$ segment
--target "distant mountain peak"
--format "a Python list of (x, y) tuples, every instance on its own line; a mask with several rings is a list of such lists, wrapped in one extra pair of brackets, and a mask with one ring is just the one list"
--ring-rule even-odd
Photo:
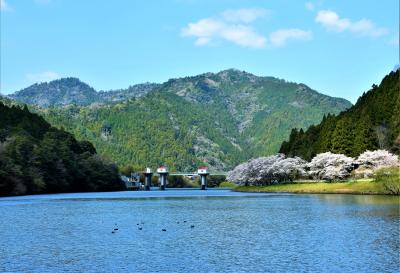
[(159, 84), (150, 83), (146, 83), (130, 86), (126, 89), (115, 90), (98, 92), (92, 87), (78, 78), (74, 77), (65, 77), (48, 82), (36, 83), (15, 93), (8, 96), (8, 97), (23, 103), (36, 105), (42, 107), (61, 106), (74, 105), (85, 106), (94, 103), (116, 102), (126, 100), (133, 97), (139, 97), (149, 92), (159, 86)]
[(79, 79), (80, 78), (74, 77), (64, 77), (59, 79), (58, 79), (48, 82), (48, 84), (52, 84), (63, 83), (71, 85), (82, 84), (88, 85)]
[(72, 77), (63, 77), (65, 78), (61, 78), (47, 82), (39, 82), (32, 85), (28, 87), (14, 93), (14, 94), (18, 94), (23, 92), (30, 88), (31, 87), (36, 86), (50, 87), (48, 86), (59, 87), (63, 86), (64, 88), (69, 87), (83, 86), (87, 89), (94, 89), (84, 82), (79, 79), (80, 78)]
[(254, 82), (255, 81), (260, 78), (262, 78), (250, 73), (249, 73), (245, 71), (234, 68), (228, 68), (230, 69), (223, 70), (215, 74), (222, 80), (225, 81), (232, 81), (234, 82), (246, 80)]
[(246, 72), (246, 71), (235, 68), (229, 68), (224, 70), (223, 70), (217, 73), (218, 74), (229, 73), (243, 75), (253, 75), (250, 73)]
[(324, 97), (314, 93), (310, 93), (311, 89), (305, 85), (288, 82), (272, 77), (257, 76), (248, 72), (234, 68), (229, 68), (216, 73), (210, 72), (194, 76), (171, 79), (162, 84), (147, 83), (132, 85), (127, 88), (98, 92), (93, 88), (76, 77), (61, 78), (47, 83), (40, 83), (32, 85), (9, 96), (11, 98), (24, 103), (36, 105), (41, 107), (62, 106), (72, 105), (85, 106), (92, 104), (116, 103), (143, 96), (154, 90), (161, 90), (178, 95), (188, 101), (203, 104), (208, 104), (220, 101), (225, 103), (232, 113), (243, 113), (237, 116), (238, 120), (242, 119), (245, 124), (253, 114), (269, 107), (262, 97), (267, 96), (292, 96), (295, 91), (302, 97), (292, 101), (298, 101), (300, 105), (310, 105), (304, 101), (311, 100), (316, 104)]
[(15, 93), (9, 96), (11, 98), (24, 103), (37, 105), (42, 107), (57, 106), (70, 105), (68, 104), (86, 105), (90, 104), (98, 100), (98, 93), (91, 87), (77, 78), (71, 77), (66, 78), (62, 78), (48, 82), (34, 84)]

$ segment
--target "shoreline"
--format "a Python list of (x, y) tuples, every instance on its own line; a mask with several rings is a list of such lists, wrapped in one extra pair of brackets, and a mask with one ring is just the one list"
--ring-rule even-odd
[(231, 190), (241, 192), (255, 192), (262, 193), (260, 192), (271, 193), (283, 193), (306, 194), (338, 194), (361, 195), (378, 195), (397, 196), (387, 192), (381, 183), (370, 180), (355, 180), (357, 181), (333, 182), (298, 182), (283, 184), (278, 184), (262, 186), (239, 186)]

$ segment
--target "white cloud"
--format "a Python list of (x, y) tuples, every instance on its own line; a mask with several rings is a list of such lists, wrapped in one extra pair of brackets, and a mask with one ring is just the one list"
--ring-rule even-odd
[(222, 33), (222, 37), (229, 41), (245, 47), (261, 48), (265, 46), (266, 40), (266, 38), (261, 35), (253, 30), (252, 28), (247, 26), (238, 25), (236, 26), (230, 26), (225, 29)]
[(185, 36), (192, 36), (200, 38), (211, 38), (214, 36), (218, 36), (218, 33), (222, 31), (225, 27), (225, 24), (222, 22), (214, 19), (208, 18), (204, 19), (202, 19), (195, 23), (189, 23), (188, 26), (182, 29), (182, 35)]
[(6, 1), (7, 0), (0, 0), (0, 10), (3, 11), (11, 11), (12, 9), (8, 4)]
[(227, 10), (222, 13), (223, 18), (227, 21), (230, 22), (238, 22), (249, 23), (254, 21), (259, 18), (264, 17), (268, 12), (269, 14), (269, 10), (261, 8), (250, 8), (248, 9)]
[(26, 78), (30, 81), (35, 82), (47, 82), (60, 78), (60, 75), (58, 73), (50, 71), (44, 71), (46, 72), (34, 73), (30, 73), (26, 74)]
[(194, 23), (189, 23), (187, 27), (183, 28), (181, 32), (182, 36), (191, 37), (195, 37), (196, 39), (195, 44), (200, 46), (210, 44), (218, 40), (225, 40), (236, 44), (244, 47), (257, 48), (263, 48), (266, 42), (266, 38), (254, 30), (251, 26), (247, 25), (239, 24), (230, 24), (220, 19), (206, 18), (198, 21)]
[(302, 40), (304, 41), (312, 39), (312, 31), (305, 31), (297, 28), (287, 29), (280, 29), (271, 33), (268, 38), (254, 29), (251, 23), (257, 19), (266, 15), (270, 10), (253, 8), (251, 9), (226, 10), (216, 17), (203, 18), (196, 22), (190, 23), (180, 31), (183, 37), (195, 37), (195, 45), (200, 46), (215, 44), (221, 41), (227, 41), (243, 47), (254, 48), (277, 47), (281, 47), (287, 44), (288, 41), (293, 40)]
[(378, 27), (371, 21), (367, 19), (362, 19), (358, 21), (352, 21), (346, 18), (340, 18), (336, 12), (329, 10), (322, 10), (318, 12), (318, 13), (315, 19), (316, 22), (319, 23), (327, 29), (331, 31), (341, 32), (345, 31), (349, 31), (358, 35), (361, 36), (378, 37), (386, 34), (388, 29)]
[(306, 2), (305, 4), (305, 8), (310, 11), (313, 11), (315, 8), (314, 4), (310, 2)]
[(269, 41), (272, 46), (277, 47), (281, 47), (285, 45), (290, 40), (300, 40), (304, 41), (311, 40), (312, 38), (312, 32), (310, 31), (306, 31), (299, 29), (294, 28), (290, 29), (280, 29), (269, 34)]

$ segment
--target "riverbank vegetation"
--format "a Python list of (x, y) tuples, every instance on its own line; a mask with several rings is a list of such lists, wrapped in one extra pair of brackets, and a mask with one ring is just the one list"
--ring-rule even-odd
[(391, 168), (383, 168), (377, 171), (375, 175), (375, 181), (382, 184), (386, 194), (400, 195), (400, 168), (393, 167)]
[(231, 182), (225, 181), (219, 184), (220, 189), (221, 188), (235, 188), (236, 186), (237, 185)]
[(78, 141), (69, 133), (61, 129), (54, 128), (41, 117), (30, 112), (26, 106), (22, 108), (15, 106), (9, 107), (0, 102), (0, 196), (47, 193), (70, 192), (103, 191), (121, 190), (125, 188), (120, 180), (116, 166), (98, 156), (95, 149), (91, 143), (86, 141)]
[(386, 183), (382, 180), (366, 179), (359, 179), (361, 180), (356, 180), (333, 182), (329, 183), (325, 182), (298, 182), (287, 184), (279, 184), (263, 186), (239, 186), (233, 189), (236, 191), (245, 192), (275, 192), (298, 193), (312, 193), (319, 194), (317, 193), (336, 194), (368, 194), (391, 195), (399, 195), (399, 187), (400, 185), (399, 180), (393, 180), (388, 186), (394, 186), (398, 191), (394, 191), (390, 188), (388, 188)]
[[(352, 158), (341, 154), (325, 153), (319, 154), (313, 158), (309, 163), (299, 158), (286, 158), (283, 154), (255, 159), (239, 165), (232, 171), (228, 175), (227, 179), (240, 187), (234, 189), (240, 191), (291, 192), (328, 193), (392, 194), (400, 195), (400, 164), (398, 156), (383, 150), (367, 151), (356, 158)], [(305, 179), (312, 179), (311, 182), (294, 182)]]
[(384, 190), (382, 184), (376, 183), (371, 179), (366, 180), (343, 182), (334, 182), (330, 183), (322, 182), (299, 182), (287, 184), (279, 184), (263, 186), (240, 186), (235, 188), (234, 191), (253, 192), (277, 192), (300, 193), (330, 193), (353, 194), (380, 194), (384, 193)]
[[(354, 106), (336, 116), (332, 115), (325, 116), (319, 125), (309, 127), (306, 131), (296, 129), (292, 130), (289, 140), (282, 143), (279, 155), (274, 158), (260, 158), (241, 164), (228, 176), (228, 180), (232, 181), (241, 186), (238, 190), (246, 190), (248, 186), (261, 186), (260, 191), (319, 192), (376, 193), (400, 195), (400, 181), (399, 160), (396, 154), (400, 154), (400, 70), (398, 69), (386, 75), (379, 86), (373, 84), (372, 89), (362, 95)], [(312, 179), (316, 181), (324, 181), (330, 183), (306, 183), (284, 184), (291, 183), (297, 179)], [(363, 178), (372, 178), (370, 182), (359, 181)], [(234, 174), (235, 170), (242, 174)]]

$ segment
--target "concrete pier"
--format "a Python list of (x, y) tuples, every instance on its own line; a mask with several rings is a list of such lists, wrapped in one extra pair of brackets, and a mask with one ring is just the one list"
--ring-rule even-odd
[(165, 166), (160, 166), (157, 170), (158, 175), (159, 173), (160, 190), (164, 190), (166, 189), (168, 172), (168, 168)]
[(145, 180), (145, 190), (148, 191), (150, 190), (151, 186), (152, 175), (153, 175), (151, 168), (146, 168), (144, 172)]
[(209, 174), (208, 168), (206, 167), (200, 167), (198, 170), (198, 175), (200, 176), (201, 186), (201, 190), (206, 190), (207, 186), (207, 177)]

